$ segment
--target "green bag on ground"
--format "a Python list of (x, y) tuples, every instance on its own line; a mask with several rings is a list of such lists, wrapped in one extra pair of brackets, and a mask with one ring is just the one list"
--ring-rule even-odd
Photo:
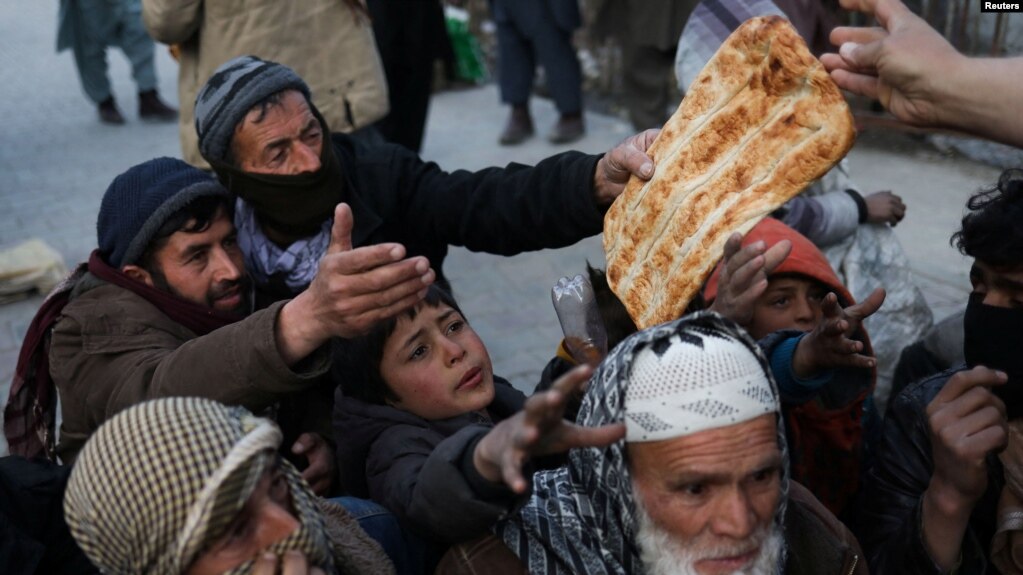
[(479, 42), (469, 31), (468, 22), (468, 12), (448, 5), (445, 9), (445, 21), (448, 34), (455, 57), (455, 73), (459, 79), (467, 82), (480, 83), (486, 81), (488, 76)]

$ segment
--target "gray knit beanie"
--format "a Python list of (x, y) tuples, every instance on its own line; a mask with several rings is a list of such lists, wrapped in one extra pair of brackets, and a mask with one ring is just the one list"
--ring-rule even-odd
[(195, 122), (200, 152), (207, 161), (223, 161), (226, 156), (236, 127), (252, 107), (269, 96), (288, 89), (299, 90), (309, 100), (311, 96), (308, 86), (292, 69), (278, 63), (263, 60), (255, 56), (247, 55), (235, 58), (221, 65), (198, 92), (195, 105)]
[(154, 236), (169, 218), (197, 198), (211, 196), (229, 197), (228, 192), (210, 175), (178, 159), (164, 157), (147, 161), (131, 168), (113, 180), (103, 197), (97, 222), (97, 235), (100, 254), (106, 263), (115, 268), (130, 264), (136, 264), (151, 242)]

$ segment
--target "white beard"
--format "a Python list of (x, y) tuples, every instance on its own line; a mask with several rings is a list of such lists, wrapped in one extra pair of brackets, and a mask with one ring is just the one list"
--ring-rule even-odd
[(784, 545), (783, 535), (780, 528), (772, 522), (770, 527), (762, 527), (752, 534), (749, 539), (738, 544), (723, 545), (715, 547), (700, 544), (698, 539), (693, 541), (681, 541), (654, 523), (637, 498), (636, 505), (638, 524), (637, 542), (640, 550), (640, 556), (647, 575), (699, 575), (695, 567), (696, 562), (705, 559), (740, 555), (759, 545), (759, 553), (751, 564), (732, 575), (772, 575), (777, 572), (779, 557)]

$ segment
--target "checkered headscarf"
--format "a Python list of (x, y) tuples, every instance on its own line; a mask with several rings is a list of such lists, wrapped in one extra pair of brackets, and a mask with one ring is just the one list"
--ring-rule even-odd
[[(220, 537), (245, 504), (262, 475), (274, 461), (283, 436), (271, 421), (255, 417), (243, 408), (227, 406), (201, 398), (167, 398), (146, 402), (122, 411), (99, 428), (81, 452), (68, 482), (64, 504), (66, 518), (73, 536), (90, 560), (105, 573), (176, 574), (183, 572), (213, 542)], [(293, 466), (285, 461), (282, 466), (301, 527), (267, 550), (280, 553), (291, 548), (305, 552), (311, 563), (332, 570), (333, 560), (321, 516), (315, 504), (315, 497)], [(251, 569), (251, 561), (231, 572), (245, 573)]]
[[(533, 494), (521, 511), (495, 527), (495, 531), (527, 566), (530, 573), (562, 574), (587, 573), (643, 575), (644, 567), (636, 540), (638, 529), (636, 504), (626, 454), (625, 439), (603, 448), (590, 447), (571, 450), (568, 465), (555, 470), (538, 472), (533, 476)], [(734, 323), (712, 312), (700, 312), (634, 334), (615, 347), (600, 365), (591, 379), (576, 422), (589, 428), (627, 420), (626, 397), (634, 375), (635, 361), (649, 349), (662, 354), (683, 342), (689, 345), (720, 340), (733, 347), (739, 355), (751, 353), (767, 381), (767, 388), (776, 403), (778, 391), (763, 353), (749, 335)], [(783, 525), (788, 496), (788, 454), (782, 420), (778, 417), (778, 442), (783, 460), (781, 483), (782, 495), (774, 520), (776, 525)], [(784, 565), (784, 551), (778, 565)]]

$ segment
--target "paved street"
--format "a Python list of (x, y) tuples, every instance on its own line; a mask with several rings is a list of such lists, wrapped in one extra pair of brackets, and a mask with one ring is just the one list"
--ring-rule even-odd
[[(82, 95), (70, 53), (55, 54), (56, 1), (8, 0), (0, 5), (0, 112), (4, 128), (0, 136), (0, 248), (34, 237), (43, 239), (61, 253), (69, 266), (84, 259), (95, 245), (95, 222), (100, 198), (112, 178), (131, 165), (156, 156), (180, 156), (177, 124), (144, 124), (137, 121), (135, 91), (125, 59), (119, 52), (110, 51), (111, 71), (117, 98), (129, 124), (117, 128), (101, 125), (90, 102)], [(566, 249), (504, 258), (453, 249), (445, 267), (465, 312), (492, 353), (496, 371), (525, 390), (531, 387), (560, 340), (560, 330), (550, 302), (549, 288), (560, 276), (582, 273), (586, 259), (595, 265), (604, 264), (599, 237)], [(867, 191), (890, 189), (903, 196), (909, 207), (908, 217), (896, 230), (938, 319), (964, 302), (968, 286), (966, 261), (948, 245), (948, 237), (958, 223), (965, 197), (973, 190), (996, 179), (999, 170), (923, 149), (904, 139), (894, 147), (878, 136), (865, 136), (851, 154), (854, 179)], [(533, 106), (540, 136), (517, 148), (502, 148), (495, 143), (505, 116), (493, 85), (481, 88), (437, 95), (433, 101), (423, 156), (448, 169), (474, 169), (511, 162), (531, 163), (567, 148), (549, 145), (542, 136), (557, 117), (549, 101), (535, 100)], [(20, 343), (40, 297), (0, 307), (0, 403), (4, 402)], [(618, 119), (591, 114), (587, 116), (588, 136), (572, 148), (594, 153), (605, 151), (632, 132)], [(176, 63), (158, 46), (161, 93), (169, 102), (176, 102)]]

